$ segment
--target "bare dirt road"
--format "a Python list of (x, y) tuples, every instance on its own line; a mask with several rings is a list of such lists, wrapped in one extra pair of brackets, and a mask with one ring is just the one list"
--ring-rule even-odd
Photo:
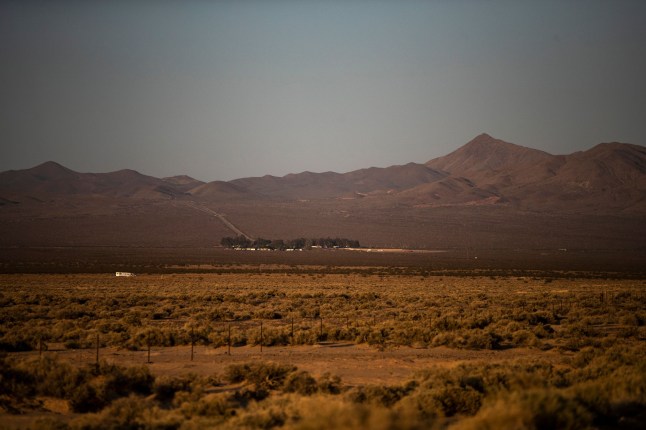
[(238, 236), (243, 236), (249, 240), (253, 240), (253, 238), (245, 233), (232, 223), (223, 215), (207, 207), (198, 204), (193, 202), (186, 202), (187, 206), (199, 211), (206, 213), (215, 217), (219, 220), (229, 229)]

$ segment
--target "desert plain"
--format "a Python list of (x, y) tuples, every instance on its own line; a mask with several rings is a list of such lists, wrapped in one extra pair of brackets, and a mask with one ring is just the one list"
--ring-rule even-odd
[[(591, 271), (432, 268), (420, 264), (421, 256), (395, 253), (403, 266), (275, 264), (233, 261), (225, 265), (185, 265), (153, 268), (134, 277), (115, 277), (114, 273), (4, 274), (0, 279), (3, 361), (3, 427), (12, 428), (492, 428), (498, 426), (520, 428), (639, 428), (644, 421), (645, 283), (639, 274)], [(331, 258), (345, 258), (349, 251), (334, 250)]]

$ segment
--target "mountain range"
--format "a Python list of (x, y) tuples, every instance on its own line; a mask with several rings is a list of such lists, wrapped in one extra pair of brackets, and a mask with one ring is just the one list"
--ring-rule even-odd
[[(613, 227), (621, 238), (617, 243), (612, 228), (596, 246), (629, 242), (635, 245), (633, 227), (642, 224), (646, 215), (646, 147), (623, 143), (603, 143), (584, 151), (566, 155), (556, 155), (502, 141), (483, 133), (452, 153), (429, 161), (381, 168), (373, 167), (345, 173), (326, 172), (320, 173), (305, 172), (278, 177), (269, 175), (206, 183), (187, 176), (156, 178), (128, 170), (105, 173), (79, 173), (51, 161), (29, 169), (0, 172), (0, 246), (52, 245), (61, 243), (138, 245), (143, 244), (200, 245), (217, 243), (220, 236), (243, 232), (251, 237), (345, 236), (358, 239), (367, 244), (421, 247), (456, 246), (466, 240), (480, 241), (497, 231), (503, 236), (533, 237), (534, 246), (552, 246), (562, 230), (565, 237), (587, 235), (596, 229), (591, 220), (616, 220), (625, 227)], [(548, 240), (530, 232), (545, 220), (556, 220)], [(463, 230), (453, 242), (445, 230), (455, 231), (456, 224)], [(494, 243), (518, 244), (513, 240), (499, 240)]]

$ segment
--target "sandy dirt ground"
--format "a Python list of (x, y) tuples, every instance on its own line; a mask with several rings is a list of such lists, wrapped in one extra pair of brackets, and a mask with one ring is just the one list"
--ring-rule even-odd
[[(557, 363), (563, 360), (561, 353), (517, 348), (506, 350), (462, 350), (443, 347), (427, 348), (395, 347), (382, 349), (361, 344), (331, 342), (313, 345), (266, 347), (261, 352), (259, 346), (232, 347), (230, 356), (227, 347), (216, 348), (205, 346), (195, 346), (191, 360), (191, 346), (163, 347), (152, 347), (148, 364), (148, 351), (133, 351), (111, 348), (103, 348), (99, 351), (100, 359), (112, 363), (123, 365), (147, 365), (154, 375), (178, 376), (193, 373), (200, 375), (222, 375), (229, 364), (263, 361), (291, 364), (316, 376), (326, 373), (340, 377), (345, 385), (403, 384), (418, 371), (434, 366), (451, 367), (467, 362), (485, 361), (489, 363), (518, 360), (532, 360), (539, 359)], [(90, 364), (96, 362), (96, 351), (91, 349), (81, 350), (66, 350), (51, 344), (49, 352), (78, 365)], [(38, 353), (31, 352), (24, 355), (34, 355)]]
[[(541, 359), (556, 363), (562, 362), (563, 353), (517, 348), (497, 351), (487, 350), (462, 350), (443, 347), (427, 348), (395, 347), (382, 350), (363, 344), (329, 342), (315, 345), (264, 347), (261, 354), (259, 346), (232, 347), (230, 356), (226, 347), (195, 346), (191, 360), (191, 346), (163, 347), (152, 347), (150, 354), (150, 363), (148, 363), (148, 351), (131, 351), (113, 348), (103, 348), (99, 350), (100, 360), (126, 366), (141, 365), (148, 366), (155, 376), (176, 376), (189, 374), (222, 376), (230, 364), (264, 361), (293, 365), (318, 377), (326, 373), (340, 377), (344, 387), (372, 385), (401, 385), (406, 383), (415, 373), (434, 366), (451, 367), (466, 363), (486, 362), (490, 363)], [(79, 415), (71, 412), (68, 402), (60, 399), (39, 397), (41, 404), (24, 410), (20, 415), (0, 413), (0, 429), (20, 429), (30, 427), (36, 420), (51, 417), (71, 419)], [(76, 365), (88, 365), (96, 362), (96, 349), (66, 350), (59, 344), (50, 344), (46, 354), (53, 354)], [(16, 358), (25, 359), (39, 355), (33, 352), (11, 353)], [(236, 389), (223, 380), (225, 384), (217, 390)]]

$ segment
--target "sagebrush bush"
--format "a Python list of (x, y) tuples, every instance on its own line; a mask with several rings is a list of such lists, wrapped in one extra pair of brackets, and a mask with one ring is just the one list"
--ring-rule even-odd
[(227, 378), (230, 382), (235, 383), (245, 381), (266, 389), (275, 389), (280, 387), (284, 382), (288, 375), (296, 370), (296, 366), (267, 362), (262, 362), (258, 363), (236, 364), (228, 366), (225, 372)]
[(169, 402), (173, 400), (177, 392), (182, 391), (187, 392), (191, 390), (191, 386), (195, 379), (192, 375), (181, 377), (159, 377), (155, 379), (152, 390), (157, 400), (163, 403)]
[(506, 428), (534, 430), (547, 430), (556, 429), (573, 430), (590, 428), (592, 421), (592, 415), (578, 402), (557, 391), (551, 390), (529, 390), (531, 391), (515, 392), (503, 397), (484, 408), (472, 418), (461, 421), (450, 428), (457, 430), (468, 430), (473, 429), (492, 430)]
[(14, 365), (3, 362), (0, 379), (4, 390), (10, 390), (12, 395), (37, 395), (54, 397), (68, 400), (73, 411), (84, 413), (99, 410), (116, 399), (134, 394), (146, 395), (151, 393), (154, 378), (146, 367), (124, 367), (112, 365), (102, 361), (98, 369), (93, 366), (79, 368), (61, 360), (50, 354), (45, 354), (41, 357), (37, 357)]
[(310, 375), (309, 372), (303, 371), (296, 371), (288, 375), (284, 383), (283, 390), (286, 392), (296, 393), (307, 396), (316, 393), (318, 390), (318, 384), (315, 378)]
[(347, 394), (347, 398), (354, 403), (363, 403), (376, 404), (381, 406), (390, 407), (409, 394), (415, 389), (416, 385), (415, 383), (411, 383), (404, 386), (376, 386), (358, 387), (349, 391)]

